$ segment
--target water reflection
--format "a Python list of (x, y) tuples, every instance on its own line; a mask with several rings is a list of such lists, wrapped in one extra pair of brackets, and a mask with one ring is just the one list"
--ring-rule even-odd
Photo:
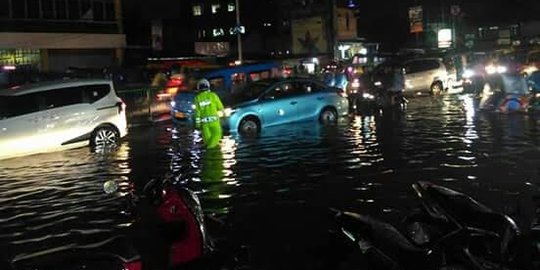
[(376, 215), (386, 220), (397, 218), (414, 204), (410, 186), (414, 181), (427, 180), (466, 192), (493, 208), (505, 210), (508, 205), (520, 204), (520, 213), (525, 221), (533, 208), (527, 204), (539, 176), (540, 146), (537, 117), (524, 115), (501, 115), (476, 112), (472, 96), (458, 95), (439, 98), (412, 98), (405, 112), (388, 112), (371, 116), (358, 116), (343, 120), (336, 126), (325, 126), (315, 122), (304, 122), (264, 129), (258, 138), (245, 138), (234, 135), (224, 137), (220, 148), (213, 151), (204, 150), (199, 132), (165, 123), (131, 129), (130, 136), (117, 152), (102, 155), (91, 153), (88, 148), (0, 161), (0, 240), (7, 255), (27, 254), (39, 250), (107, 237), (131, 221), (121, 214), (123, 197), (107, 197), (101, 189), (105, 180), (117, 180), (123, 193), (131, 183), (140, 188), (150, 179), (172, 174), (178, 182), (187, 185), (200, 195), (205, 212), (225, 216), (233, 229), (228, 237), (252, 245), (257, 269), (313, 269), (318, 257), (310, 252), (320, 243), (329, 226), (326, 210), (329, 206)]

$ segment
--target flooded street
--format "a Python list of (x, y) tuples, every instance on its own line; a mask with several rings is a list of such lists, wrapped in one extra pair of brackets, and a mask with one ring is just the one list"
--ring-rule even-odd
[[(336, 126), (323, 126), (315, 122), (281, 126), (265, 130), (258, 139), (247, 139), (231, 136), (224, 137), (221, 151), (203, 151), (199, 133), (175, 128), (170, 122), (131, 128), (129, 136), (117, 152), (106, 154), (92, 153), (86, 148), (0, 161), (0, 248), (5, 259), (19, 258), (38, 251), (70, 245), (97, 242), (117, 234), (132, 221), (124, 212), (126, 197), (122, 197), (132, 182), (138, 188), (151, 179), (171, 173), (199, 194), (205, 212), (217, 215), (232, 227), (227, 237), (249, 247), (254, 269), (318, 269), (322, 263), (331, 222), (327, 209), (331, 207), (371, 214), (388, 221), (398, 220), (416, 203), (411, 184), (421, 180), (441, 184), (467, 193), (488, 206), (512, 215), (522, 227), (531, 221), (534, 210), (532, 195), (540, 193), (536, 185), (540, 185), (540, 120), (528, 115), (497, 115), (474, 112), (471, 97), (464, 95), (450, 95), (440, 98), (423, 97), (411, 99), (406, 112), (379, 116), (358, 116), (343, 120)], [(121, 193), (114, 197), (103, 192), (103, 182), (115, 179), (121, 186)]]

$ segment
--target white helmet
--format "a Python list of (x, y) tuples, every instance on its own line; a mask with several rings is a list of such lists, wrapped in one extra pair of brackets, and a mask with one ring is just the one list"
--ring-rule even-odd
[(197, 83), (197, 90), (205, 90), (210, 89), (210, 83), (207, 79), (203, 78), (204, 79), (200, 79)]

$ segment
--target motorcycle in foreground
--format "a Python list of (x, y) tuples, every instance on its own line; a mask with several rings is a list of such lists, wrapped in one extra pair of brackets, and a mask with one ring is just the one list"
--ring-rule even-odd
[[(11, 260), (10, 267), (14, 270), (60, 270), (83, 269), (117, 270), (176, 269), (227, 269), (225, 260), (229, 260), (229, 255), (217, 252), (214, 241), (210, 239), (206, 224), (216, 225), (219, 221), (210, 217), (204, 217), (199, 200), (195, 193), (188, 189), (174, 184), (171, 176), (162, 180), (151, 180), (144, 187), (140, 195), (136, 195), (133, 189), (129, 192), (128, 211), (134, 217), (134, 221), (125, 234), (113, 237), (105, 241), (88, 245), (71, 245), (64, 248), (51, 250), (26, 256), (19, 256)], [(117, 193), (118, 184), (113, 181), (107, 181), (104, 185), (105, 192), (109, 194)], [(224, 263), (216, 267), (216, 263)]]
[(356, 251), (360, 251), (361, 255), (364, 259), (361, 266), (355, 265), (363, 269), (539, 269), (540, 265), (539, 239), (532, 239), (539, 226), (533, 225), (530, 229), (531, 233), (524, 234), (509, 216), (496, 212), (464, 194), (445, 187), (426, 182), (413, 183), (413, 188), (421, 203), (420, 207), (403, 220), (404, 232), (390, 224), (365, 215), (331, 209), (332, 214), (340, 232), (340, 236), (354, 245)]

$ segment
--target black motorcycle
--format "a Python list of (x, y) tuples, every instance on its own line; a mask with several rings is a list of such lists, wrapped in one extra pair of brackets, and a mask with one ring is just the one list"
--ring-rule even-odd
[(331, 210), (342, 237), (353, 243), (364, 259), (361, 267), (365, 269), (538, 269), (539, 263), (538, 239), (534, 240), (528, 235), (524, 235), (509, 216), (494, 211), (461, 192), (427, 182), (417, 182), (413, 187), (422, 205), (405, 218), (399, 229), (389, 223), (361, 214)]

